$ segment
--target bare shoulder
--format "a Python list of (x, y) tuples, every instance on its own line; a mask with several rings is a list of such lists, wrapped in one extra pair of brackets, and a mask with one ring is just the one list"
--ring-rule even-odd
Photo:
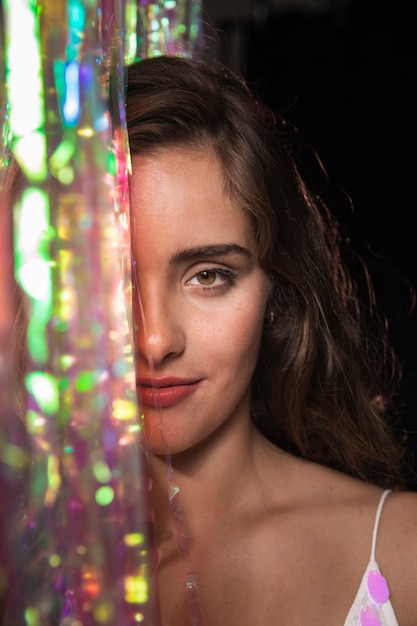
[(417, 584), (417, 492), (392, 492), (386, 500), (382, 511), (376, 549), (376, 558), (384, 575), (388, 582), (391, 593), (391, 600), (401, 626), (417, 626), (417, 597), (415, 592)]
[(414, 567), (417, 569), (417, 492), (405, 491), (399, 491), (390, 493), (385, 503), (381, 517), (381, 533), (382, 539), (387, 545), (390, 554), (398, 554), (406, 558), (415, 563)]
[[(400, 626), (417, 626), (417, 492), (409, 491), (391, 491), (386, 498), (381, 511), (376, 542), (375, 556), (383, 575), (387, 580), (390, 591), (390, 599)], [(355, 560), (360, 554), (364, 555), (368, 554), (369, 541), (376, 518), (376, 513), (383, 494), (383, 489), (335, 473), (317, 468), (317, 474), (322, 474), (321, 491), (326, 505), (322, 508), (328, 511), (332, 526), (329, 531), (336, 536), (335, 522), (345, 535), (346, 557), (345, 564), (355, 565)], [(323, 489), (327, 481), (330, 488), (326, 489)]]

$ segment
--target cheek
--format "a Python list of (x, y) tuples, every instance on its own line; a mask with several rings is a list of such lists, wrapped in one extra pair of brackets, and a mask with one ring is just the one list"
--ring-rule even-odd
[(226, 310), (217, 311), (215, 316), (209, 316), (203, 320), (199, 320), (197, 333), (199, 338), (200, 345), (204, 344), (205, 350), (208, 360), (212, 357), (213, 363), (234, 365), (238, 370), (247, 366), (253, 368), (257, 360), (264, 322), (265, 298), (245, 300)]
[(252, 360), (256, 361), (258, 356), (259, 348), (263, 330), (264, 322), (264, 306), (260, 307), (247, 307), (243, 314), (236, 316), (235, 323), (232, 328), (236, 343), (237, 349), (243, 354), (247, 354), (252, 355)]

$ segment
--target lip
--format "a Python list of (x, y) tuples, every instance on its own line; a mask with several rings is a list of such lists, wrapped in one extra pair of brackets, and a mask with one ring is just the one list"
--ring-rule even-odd
[(200, 384), (201, 380), (166, 377), (168, 378), (152, 379), (144, 378), (137, 380), (136, 384), (138, 393), (139, 399), (143, 406), (151, 408), (163, 408), (173, 406), (181, 402), (194, 393)]

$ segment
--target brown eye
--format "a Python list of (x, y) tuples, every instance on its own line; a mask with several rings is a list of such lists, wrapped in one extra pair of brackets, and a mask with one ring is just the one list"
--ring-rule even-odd
[(224, 268), (212, 268), (202, 270), (193, 275), (187, 282), (187, 285), (193, 287), (202, 288), (200, 290), (207, 294), (222, 293), (235, 286), (237, 275), (233, 272)]
[(196, 275), (196, 277), (200, 284), (207, 286), (207, 285), (211, 285), (215, 282), (216, 278), (216, 273), (215, 271), (203, 270)]

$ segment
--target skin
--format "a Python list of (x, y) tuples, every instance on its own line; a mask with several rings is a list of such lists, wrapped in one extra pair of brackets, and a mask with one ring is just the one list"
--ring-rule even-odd
[[(131, 183), (132, 242), (137, 290), (135, 313), (138, 321), (137, 354), (138, 393), (144, 407), (146, 431), (151, 454), (152, 504), (155, 517), (155, 535), (160, 561), (158, 572), (162, 626), (254, 626), (302, 626), (343, 626), (370, 557), (373, 524), (381, 490), (327, 468), (295, 458), (267, 442), (253, 426), (250, 416), (250, 381), (256, 363), (264, 321), (268, 314), (269, 279), (258, 264), (249, 218), (225, 193), (221, 167), (212, 152), (169, 147), (147, 156), (134, 156)], [(417, 626), (417, 603), (414, 591), (417, 571), (417, 493), (390, 494), (382, 512), (377, 547), (377, 560), (390, 585), (391, 598), (400, 626)], [(182, 553), (178, 550), (177, 530), (167, 498), (168, 480), (179, 488), (179, 506), (185, 522)], [(202, 618), (192, 623), (185, 588), (185, 576), (197, 571)], [(140, 386), (152, 376), (169, 391), (155, 391)], [(169, 452), (173, 473), (167, 470), (166, 453)], [(159, 411), (154, 405), (160, 400), (163, 406)]]

